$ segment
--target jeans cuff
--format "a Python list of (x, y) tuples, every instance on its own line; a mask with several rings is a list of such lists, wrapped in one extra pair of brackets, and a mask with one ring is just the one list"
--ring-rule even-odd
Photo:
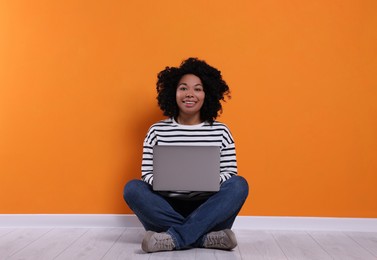
[(177, 239), (176, 239), (175, 235), (168, 230), (168, 231), (165, 232), (170, 235), (172, 237), (175, 247), (175, 249), (180, 249), (180, 246)]

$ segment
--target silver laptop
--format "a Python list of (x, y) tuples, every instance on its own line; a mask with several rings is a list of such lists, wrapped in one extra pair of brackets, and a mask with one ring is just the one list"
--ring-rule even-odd
[(214, 192), (219, 191), (220, 183), (220, 147), (212, 146), (157, 146), (159, 145), (153, 147), (153, 172), (154, 176), (153, 185), (153, 190), (158, 191), (193, 191)]

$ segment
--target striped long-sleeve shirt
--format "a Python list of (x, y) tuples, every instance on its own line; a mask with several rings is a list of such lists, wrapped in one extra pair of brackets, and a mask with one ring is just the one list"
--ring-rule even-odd
[(172, 118), (171, 118), (157, 122), (151, 126), (145, 138), (143, 146), (143, 154), (141, 172), (142, 170), (142, 180), (152, 185), (153, 181), (153, 145), (171, 145), (214, 146), (220, 147), (221, 154), (220, 157), (220, 184), (237, 174), (237, 164), (234, 140), (228, 128), (225, 124), (216, 121), (211, 125), (205, 122), (198, 125), (180, 125)]

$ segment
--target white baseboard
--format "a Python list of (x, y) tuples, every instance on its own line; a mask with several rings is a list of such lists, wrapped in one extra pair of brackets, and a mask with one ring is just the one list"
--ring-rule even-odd
[[(372, 232), (377, 232), (377, 218), (339, 218), (305, 217), (277, 217), (255, 216), (238, 216), (233, 227), (235, 229), (270, 230), (303, 230), (334, 231), (349, 231)], [(0, 214), (0, 228), (9, 227), (30, 227), (34, 228), (43, 227), (130, 227), (142, 227), (136, 216), (129, 214), (122, 215), (112, 214)]]

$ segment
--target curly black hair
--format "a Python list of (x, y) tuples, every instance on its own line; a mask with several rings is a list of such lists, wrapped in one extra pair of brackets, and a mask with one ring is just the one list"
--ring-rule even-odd
[(200, 60), (197, 58), (188, 58), (181, 63), (179, 67), (166, 67), (165, 69), (158, 73), (158, 79), (156, 84), (158, 105), (165, 116), (177, 118), (179, 110), (176, 100), (176, 90), (178, 86), (178, 83), (183, 76), (187, 74), (192, 74), (200, 78), (202, 82), (205, 95), (205, 99), (202, 107), (200, 111), (201, 120), (206, 121), (212, 124), (222, 111), (222, 106), (220, 101), (225, 101), (225, 96), (230, 98), (230, 90), (226, 82), (222, 78), (221, 71), (207, 64), (204, 60)]

